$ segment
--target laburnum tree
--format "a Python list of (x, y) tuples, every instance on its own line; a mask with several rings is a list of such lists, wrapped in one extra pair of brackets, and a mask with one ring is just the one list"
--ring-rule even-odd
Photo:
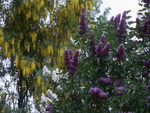
[(64, 52), (64, 48), (77, 48), (72, 41), (77, 40), (78, 32), (78, 26), (82, 9), (84, 7), (86, 7), (86, 11), (88, 10), (92, 10), (95, 5), (97, 1), (91, 0), (61, 0), (63, 1), (57, 0), (13, 0), (9, 1), (1, 0), (1, 21), (3, 24), (0, 30), (0, 44), (3, 55), (5, 58), (9, 58), (11, 63), (11, 68), (10, 66), (12, 76), (17, 76), (17, 81), (18, 103), (18, 108), (25, 112), (28, 108), (27, 107), (29, 97), (33, 95), (35, 103), (40, 100), (42, 92), (46, 94), (46, 91), (49, 86), (48, 80), (47, 82), (42, 81), (42, 74), (41, 70), (48, 60), (50, 60), (50, 66), (59, 68), (64, 65), (64, 58), (63, 60)]

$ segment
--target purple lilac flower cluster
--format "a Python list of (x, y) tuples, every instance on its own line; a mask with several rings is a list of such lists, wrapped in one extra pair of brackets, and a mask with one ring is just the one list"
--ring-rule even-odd
[(120, 22), (121, 14), (119, 14), (114, 17), (113, 15), (110, 20), (110, 21), (115, 23), (115, 26), (118, 27)]
[(72, 54), (72, 50), (65, 50), (65, 54), (64, 61), (65, 59), (65, 64), (67, 67), (69, 74), (74, 75), (77, 69), (78, 60), (79, 52), (80, 51), (76, 51), (74, 57)]
[(91, 30), (90, 33), (90, 38), (91, 42), (90, 40), (90, 45), (89, 49), (91, 53), (90, 56), (90, 57), (94, 57), (96, 53), (95, 54), (95, 49), (94, 36), (94, 31)]
[(109, 78), (107, 78), (101, 77), (100, 80), (101, 83), (107, 84), (111, 84), (112, 82), (113, 81)]
[(117, 57), (117, 61), (120, 61), (118, 62), (123, 61), (125, 60), (125, 48), (123, 44), (120, 44), (120, 45), (117, 50), (116, 57)]
[(99, 99), (107, 99), (108, 98), (108, 94), (104, 92), (104, 91), (99, 88), (95, 87), (96, 88), (90, 88), (89, 92), (88, 90), (88, 94), (89, 94), (93, 97)]
[(117, 38), (118, 36), (118, 40), (120, 43), (125, 41), (126, 37), (127, 36), (123, 36), (127, 33), (126, 28), (126, 21), (123, 17), (122, 19), (119, 26), (117, 33), (118, 32)]
[(105, 35), (103, 33), (102, 36), (101, 36), (99, 41), (103, 43), (104, 43), (105, 39)]
[(47, 111), (49, 112), (47, 113), (52, 113), (53, 107), (54, 106), (48, 106), (44, 109)]
[(126, 90), (123, 86), (118, 86), (120, 87), (114, 87), (115, 91), (114, 90), (114, 94), (119, 96), (125, 94)]
[(103, 48), (103, 44), (105, 37), (105, 35), (102, 35), (100, 39), (99, 43), (95, 50), (96, 54), (95, 56), (98, 57), (104, 57), (109, 55), (110, 46), (110, 42), (107, 42), (105, 46)]
[(86, 29), (88, 25), (87, 24), (86, 10), (84, 7), (82, 10), (82, 14), (80, 20), (81, 20), (80, 23), (80, 28), (79, 26), (80, 30), (79, 33), (81, 37), (84, 37), (87, 31)]
[(122, 16), (121, 18), (121, 14), (119, 14), (115, 17), (112, 17), (110, 20), (110, 21), (115, 23), (115, 25), (117, 32), (118, 42), (120, 43), (124, 42), (126, 38), (125, 34), (127, 33), (126, 26), (127, 26), (126, 19), (126, 12), (123, 12)]
[(120, 21), (121, 17), (121, 14), (118, 14), (114, 19), (115, 25), (119, 26)]

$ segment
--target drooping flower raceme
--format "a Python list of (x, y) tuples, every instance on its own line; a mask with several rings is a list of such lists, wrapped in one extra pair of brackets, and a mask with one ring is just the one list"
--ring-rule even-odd
[(88, 25), (87, 24), (86, 10), (84, 7), (82, 10), (82, 14), (80, 20), (80, 28), (79, 26), (80, 30), (79, 33), (81, 37), (84, 37), (87, 31), (86, 29)]
[(123, 61), (125, 60), (125, 49), (123, 44), (120, 44), (120, 45), (117, 50), (116, 57), (117, 57), (117, 61), (120, 61), (118, 62)]
[(114, 90), (114, 94), (120, 96), (118, 95), (122, 95), (125, 94), (126, 90), (123, 86), (118, 86), (120, 87), (114, 87), (115, 91)]
[(72, 54), (72, 50), (66, 50), (65, 52), (64, 61), (65, 59), (65, 64), (68, 70), (69, 74), (74, 75), (76, 71), (78, 62), (79, 51), (76, 51), (74, 57)]
[(104, 91), (99, 88), (95, 87), (96, 88), (90, 88), (90, 91), (89, 89), (88, 94), (95, 98), (100, 99), (107, 99), (108, 98), (108, 94), (104, 92), (102, 92)]

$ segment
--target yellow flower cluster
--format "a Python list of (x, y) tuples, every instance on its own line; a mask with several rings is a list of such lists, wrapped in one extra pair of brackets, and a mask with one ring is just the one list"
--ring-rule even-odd
[[(43, 8), (43, 7), (46, 2), (46, 0), (31, 0), (33, 1), (28, 0), (24, 0), (24, 2), (20, 8), (19, 6), (18, 10), (17, 8), (18, 14), (24, 13), (27, 20), (29, 20), (31, 17), (33, 20), (34, 21), (38, 21), (40, 18), (39, 14), (36, 12), (41, 12), (41, 8)], [(34, 7), (36, 8), (33, 8)]]
[(3, 34), (1, 28), (0, 30), (0, 45), (3, 43), (4, 39)]
[(23, 59), (20, 60), (20, 58), (19, 60), (17, 55), (15, 59), (16, 66), (18, 66), (18, 68), (24, 77), (28, 77), (31, 73), (32, 75), (33, 70), (34, 72), (36, 68), (36, 64), (35, 61), (31, 61)]
[(34, 102), (40, 101), (41, 100), (41, 96), (43, 92), (46, 96), (47, 91), (45, 83), (42, 81), (41, 75), (37, 75), (35, 80), (34, 83), (35, 89), (34, 93), (35, 91), (34, 96)]
[(53, 51), (54, 53), (53, 49), (54, 50), (52, 46), (53, 45), (48, 45), (47, 47), (41, 50), (41, 54), (45, 57), (49, 57), (48, 58), (53, 56)]
[[(71, 38), (77, 37), (76, 36), (77, 30), (69, 23), (75, 22), (79, 23), (81, 11), (83, 7), (86, 7), (87, 11), (88, 9), (92, 10), (95, 3), (93, 0), (66, 0), (65, 6), (64, 8), (60, 8), (61, 4), (58, 0), (54, 1), (44, 0), (23, 0), (20, 5), (16, 5), (13, 7), (15, 11), (11, 12), (12, 16), (10, 19), (8, 28), (13, 28), (9, 30), (12, 32), (11, 34), (7, 33), (3, 33), (3, 32), (0, 28), (0, 45), (4, 54), (5, 57), (13, 57), (15, 61), (15, 66), (17, 67), (18, 71), (18, 76), (23, 76), (25, 79), (31, 76), (36, 69), (41, 69), (42, 67), (43, 62), (47, 59), (51, 59), (53, 66), (59, 68), (63, 66), (64, 64), (64, 47), (68, 45), (71, 49), (75, 47), (72, 46)], [(46, 88), (41, 77), (41, 75), (39, 75), (34, 79), (34, 83), (35, 89), (34, 98), (40, 98), (42, 92), (46, 92)], [(49, 14), (50, 25), (49, 26), (42, 23), (41, 20), (47, 18), (47, 14)], [(23, 88), (24, 87), (26, 86), (26, 82), (23, 79), (22, 84)], [(6, 37), (8, 38), (4, 38), (4, 35), (8, 36)], [(39, 88), (42, 91), (38, 92)], [(51, 3), (51, 7), (46, 7), (50, 5)], [(13, 36), (11, 35), (14, 34)]]

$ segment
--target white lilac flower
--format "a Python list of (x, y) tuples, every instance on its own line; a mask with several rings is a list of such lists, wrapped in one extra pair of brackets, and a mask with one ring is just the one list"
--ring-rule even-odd
[(43, 68), (43, 75), (46, 76), (50, 74), (51, 73), (45, 65)]
[(57, 100), (58, 99), (56, 94), (51, 91), (49, 88), (47, 92), (48, 97), (52, 100)]
[(45, 96), (43, 92), (42, 94), (41, 99), (42, 102), (46, 102), (47, 104), (47, 101), (52, 102), (52, 100)]
[(62, 75), (60, 74), (61, 70), (60, 73), (58, 68), (52, 72), (52, 80), (57, 83), (59, 82), (60, 78), (62, 78)]
[(57, 87), (57, 90), (62, 90), (62, 88), (59, 84)]

